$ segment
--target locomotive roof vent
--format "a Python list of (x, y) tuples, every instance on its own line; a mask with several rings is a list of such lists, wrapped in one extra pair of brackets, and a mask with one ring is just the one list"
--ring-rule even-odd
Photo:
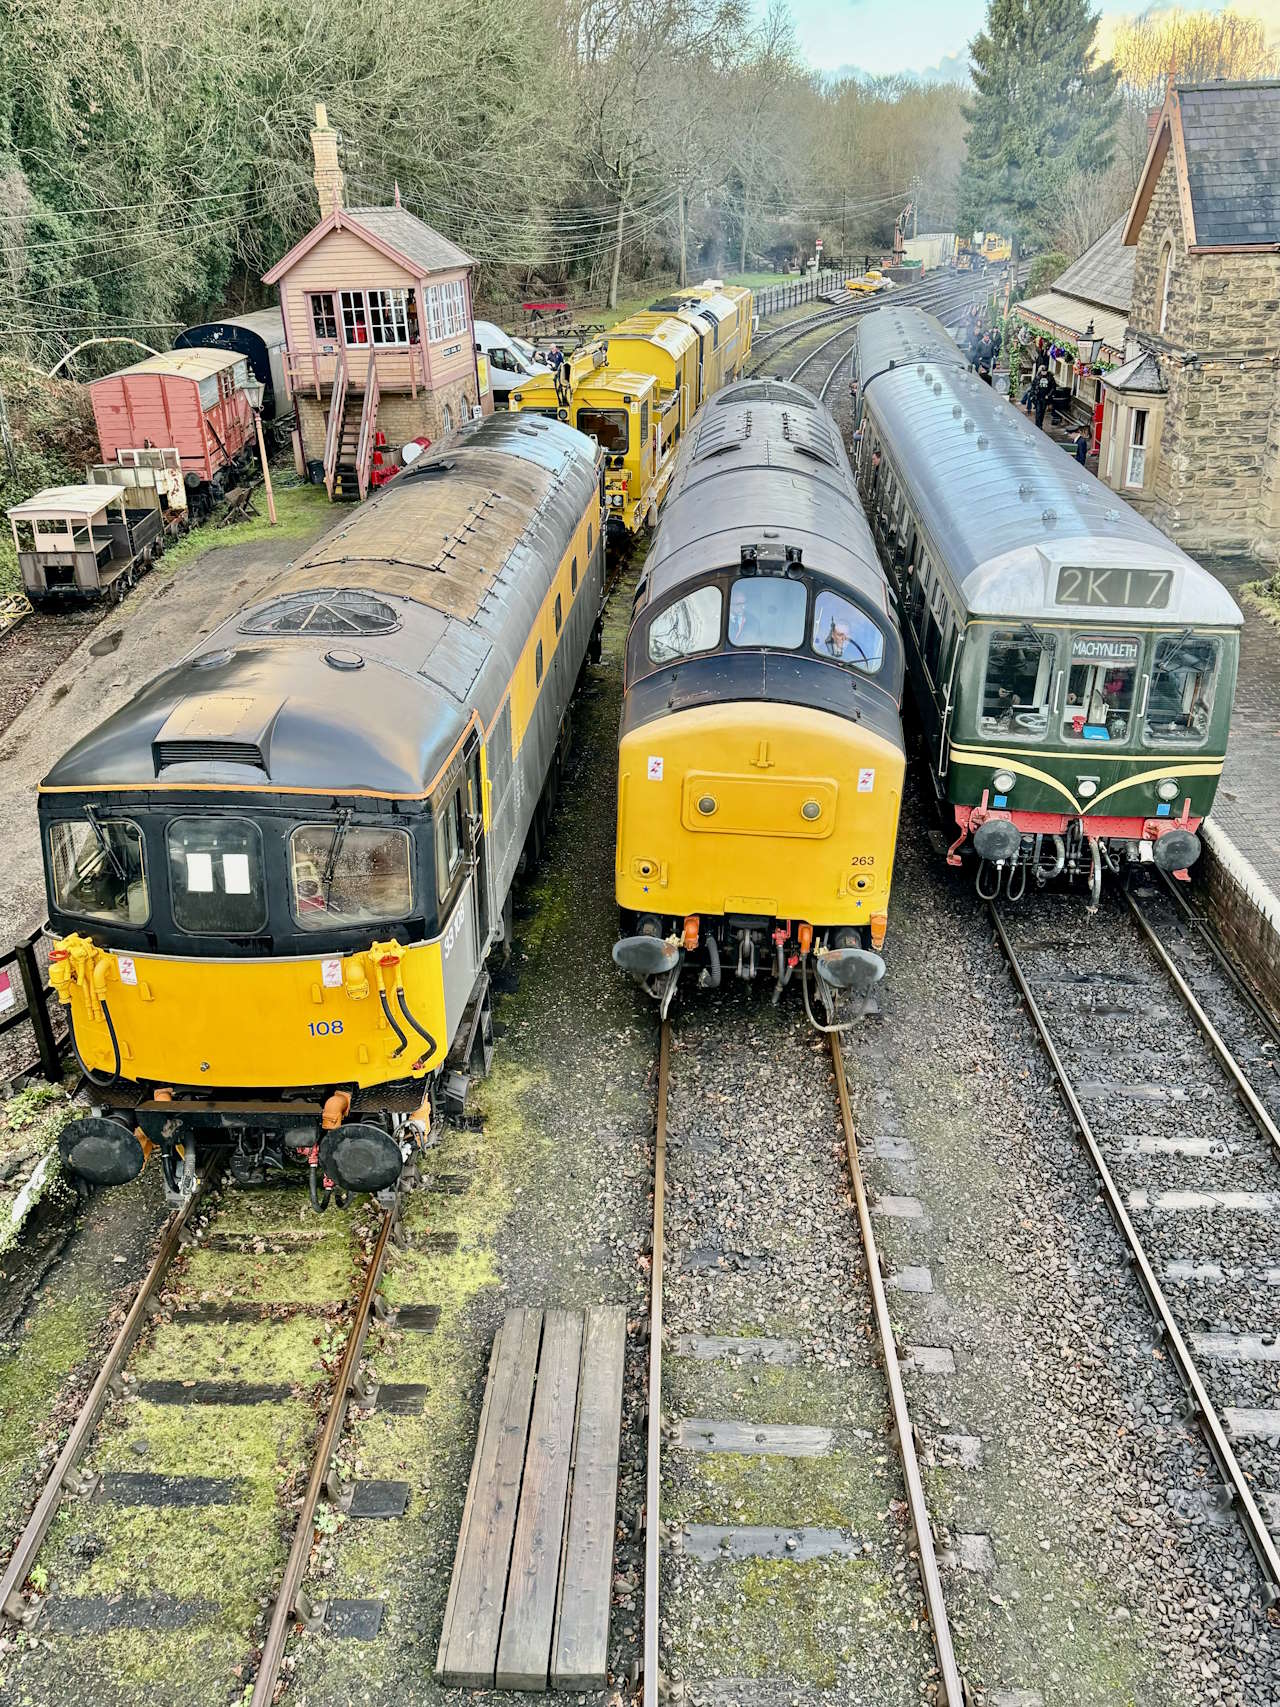
[(203, 654), (192, 661), (191, 667), (195, 669), (211, 669), (219, 667), (231, 661), (235, 655), (234, 650), (223, 648)]
[(952, 405), (952, 414), (953, 418), (959, 418), (962, 414), (962, 407), (958, 402)]
[(355, 671), (363, 668), (365, 660), (361, 654), (353, 651), (339, 650), (334, 649), (325, 653), (324, 658), (327, 665), (331, 668), (338, 671)]
[(176, 705), (154, 737), (152, 748), (156, 775), (169, 766), (192, 763), (245, 765), (268, 771), (267, 754), (273, 728), (284, 701), (250, 695), (213, 694), (188, 696)]
[(1055, 524), (1058, 518), (1056, 510), (1051, 507), (1045, 509), (1042, 513), (1041, 521), (1047, 526), (1051, 526)]
[(1018, 490), (1018, 494), (1021, 499), (1026, 500), (1032, 496), (1033, 492), (1033, 488), (1030, 482), (1026, 481), (1022, 481), (1019, 485)]

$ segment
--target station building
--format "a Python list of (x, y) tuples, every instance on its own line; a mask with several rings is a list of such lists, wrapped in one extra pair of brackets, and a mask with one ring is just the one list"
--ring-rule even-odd
[(1104, 411), (1098, 474), (1185, 548), (1280, 558), (1280, 80), (1246, 83), (1171, 84), (1153, 128), (1148, 155), (1121, 237), (1134, 259), (1124, 361), (1103, 377)]
[(363, 497), (377, 480), (377, 461), (398, 461), (401, 447), (417, 438), (444, 439), (476, 413), (492, 410), (492, 396), (477, 369), (471, 283), (474, 261), (459, 248), (400, 204), (398, 188), (392, 206), (346, 207), (337, 135), (329, 125), (324, 106), (317, 105), (312, 141), (320, 220), (263, 278), (278, 289), (286, 336), (286, 379), (296, 412), (295, 454), (300, 472), (324, 481), (331, 498)]

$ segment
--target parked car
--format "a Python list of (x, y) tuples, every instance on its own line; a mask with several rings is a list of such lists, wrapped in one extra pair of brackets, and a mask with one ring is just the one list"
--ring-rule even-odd
[(474, 328), (477, 352), (486, 357), (495, 407), (506, 408), (512, 391), (529, 378), (550, 373), (546, 365), (530, 359), (511, 337), (494, 324), (484, 321), (475, 321)]

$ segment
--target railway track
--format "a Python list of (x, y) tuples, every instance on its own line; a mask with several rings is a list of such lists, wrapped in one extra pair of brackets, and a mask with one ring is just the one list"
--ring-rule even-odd
[[(753, 361), (747, 377), (758, 375), (771, 365), (782, 351), (811, 337), (828, 325), (837, 325), (837, 331), (803, 357), (787, 377), (794, 379), (823, 351), (845, 336), (852, 339), (861, 316), (896, 303), (914, 306), (944, 315), (953, 309), (981, 299), (988, 292), (986, 279), (961, 279), (949, 276), (942, 280), (901, 287), (892, 292), (866, 296), (848, 304), (839, 305), (801, 322), (794, 322), (773, 330), (786, 334), (780, 343), (770, 345), (759, 361)], [(763, 339), (757, 339), (753, 347), (753, 356)], [(842, 357), (852, 353), (852, 344)]]
[(1186, 1390), (1185, 1419), (1199, 1427), (1221, 1482), (1178, 1492), (1188, 1518), (1231, 1510), (1258, 1560), (1264, 1605), (1280, 1603), (1280, 1345), (1270, 1300), (1280, 1279), (1280, 1131), (1276, 1028), (1183, 900), (1163, 882), (1107, 898), (1097, 918), (1083, 919), (1077, 901), (1043, 895), (1012, 913), (991, 905), (995, 934), (1156, 1321), (1156, 1345), (1175, 1367)]
[[(398, 1234), (404, 1189), (388, 1203), (334, 1210), (323, 1220), (300, 1221), (297, 1190), (243, 1192), (202, 1182), (171, 1220), (0, 1579), (0, 1612), (9, 1626), (37, 1634), (45, 1663), (77, 1670), (93, 1699), (114, 1697), (128, 1668), (118, 1647), (140, 1633), (167, 1645), (165, 1678), (172, 1702), (207, 1702), (226, 1694), (266, 1707), (288, 1674), (287, 1645), (295, 1628), (369, 1639), (381, 1622), (381, 1602), (319, 1598), (305, 1585), (317, 1541), (350, 1518), (399, 1518), (408, 1504), (409, 1484), (347, 1480), (339, 1472), (344, 1425), (351, 1403), (411, 1415), (418, 1391), (371, 1384), (362, 1365), (371, 1324), (385, 1312), (379, 1289)], [(97, 1637), (88, 1661), (79, 1640)]]
[[(655, 1707), (666, 1695), (715, 1701), (773, 1698), (757, 1691), (872, 1687), (877, 1701), (918, 1702), (926, 1688), (936, 1707), (960, 1707), (965, 1698), (948, 1622), (942, 1582), (858, 1147), (840, 1045), (834, 1033), (823, 1045), (798, 1021), (775, 1020), (796, 1034), (763, 1042), (738, 1014), (715, 1031), (715, 1066), (691, 1057), (672, 1075), (672, 1023), (662, 1024), (658, 1068), (649, 1339), (643, 1654), (643, 1707)], [(755, 1167), (745, 1123), (714, 1122), (719, 1085), (741, 1080), (741, 1096), (787, 1112), (764, 1140), (771, 1167)], [(798, 1077), (803, 1089), (783, 1104), (777, 1062), (807, 1044), (814, 1051)], [(794, 1608), (828, 1607), (835, 1627), (796, 1639), (791, 1621)], [(770, 1327), (767, 1310), (781, 1308), (770, 1284), (784, 1273), (791, 1294), (801, 1288), (799, 1315)], [(848, 1259), (848, 1195), (851, 1191), (862, 1245), (863, 1274)], [(833, 1114), (823, 1058), (828, 1045), (841, 1140), (829, 1142)], [(888, 1616), (866, 1613), (887, 1580), (893, 1591)], [(789, 1210), (783, 1200), (794, 1187), (817, 1208)], [(895, 1476), (884, 1440), (886, 1416), (898, 1462)], [(715, 1022), (702, 1014), (689, 1022), (694, 1033)], [(794, 1213), (809, 1247), (785, 1224)], [(705, 1676), (717, 1664), (742, 1675)], [(708, 1400), (718, 1414), (689, 1415)], [(671, 1122), (673, 1076), (680, 1110)]]

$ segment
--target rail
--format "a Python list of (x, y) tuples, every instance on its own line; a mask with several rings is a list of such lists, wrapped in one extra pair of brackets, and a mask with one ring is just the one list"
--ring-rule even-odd
[[(1109, 1211), (1127, 1247), (1130, 1260), (1158, 1323), (1161, 1341), (1190, 1395), (1189, 1415), (1196, 1420), (1222, 1476), (1268, 1585), (1272, 1605), (1280, 1599), (1280, 1555), (1228, 1438), (1227, 1430), (1207, 1391), (1193, 1357), (1180, 1332), (1149, 1257), (1129, 1213), (1012, 944), (998, 906), (988, 904), (998, 942), (1010, 968), (1014, 983), (1052, 1068), (1073, 1121), (1098, 1176)], [(1192, 995), (1179, 972), (1175, 981), (1180, 993)], [(1191, 995), (1193, 1015), (1204, 1013)], [(1210, 1041), (1225, 1049), (1214, 1030)], [(1159, 955), (1168, 960), (1162, 945), (1156, 944)], [(1155, 941), (1148, 926), (1148, 941)]]
[(40, 1604), (27, 1602), (22, 1588), (65, 1494), (86, 1492), (87, 1488), (77, 1483), (77, 1468), (108, 1398), (118, 1391), (120, 1378), (130, 1353), (152, 1309), (170, 1265), (181, 1246), (183, 1233), (205, 1189), (205, 1178), (201, 1176), (194, 1191), (170, 1220), (160, 1247), (45, 1484), (32, 1513), (13, 1550), (0, 1583), (0, 1617), (20, 1626), (29, 1622)]
[(934, 1697), (938, 1707), (963, 1707), (965, 1694), (954, 1652), (928, 1510), (902, 1378), (886, 1290), (858, 1154), (856, 1134), (839, 1037), (834, 1031), (829, 1039), (849, 1170), (866, 1259), (868, 1283), (872, 1298), (905, 1487), (938, 1672), (940, 1692)]
[(661, 1025), (655, 1143), (653, 1228), (650, 1283), (648, 1409), (646, 1458), (644, 1626), (643, 1631), (643, 1707), (659, 1707), (659, 1677), (658, 1673), (661, 1409), (664, 1222), (667, 1107), (671, 1022), (664, 1019)]
[[(35, 1040), (39, 1070), (45, 1079), (54, 1083), (61, 1082), (64, 1068), (61, 1045), (54, 1031), (50, 1012), (51, 988), (44, 980), (35, 947), (46, 929), (43, 925), (0, 956), (0, 1037), (23, 1024), (30, 1024)], [(25, 997), (25, 1005), (18, 1006), (11, 971), (12, 966), (18, 969)], [(17, 1076), (31, 1070), (29, 1066), (19, 1067)]]
[(314, 1517), (330, 1474), (331, 1459), (343, 1427), (349, 1401), (356, 1391), (356, 1380), (381, 1275), (400, 1207), (399, 1192), (385, 1212), (366, 1270), (340, 1369), (334, 1385), (332, 1402), (314, 1454), (310, 1476), (297, 1518), (292, 1544), (254, 1680), (251, 1707), (271, 1707), (278, 1686), (290, 1627), (314, 1611), (301, 1605), (301, 1589), (314, 1539)]

